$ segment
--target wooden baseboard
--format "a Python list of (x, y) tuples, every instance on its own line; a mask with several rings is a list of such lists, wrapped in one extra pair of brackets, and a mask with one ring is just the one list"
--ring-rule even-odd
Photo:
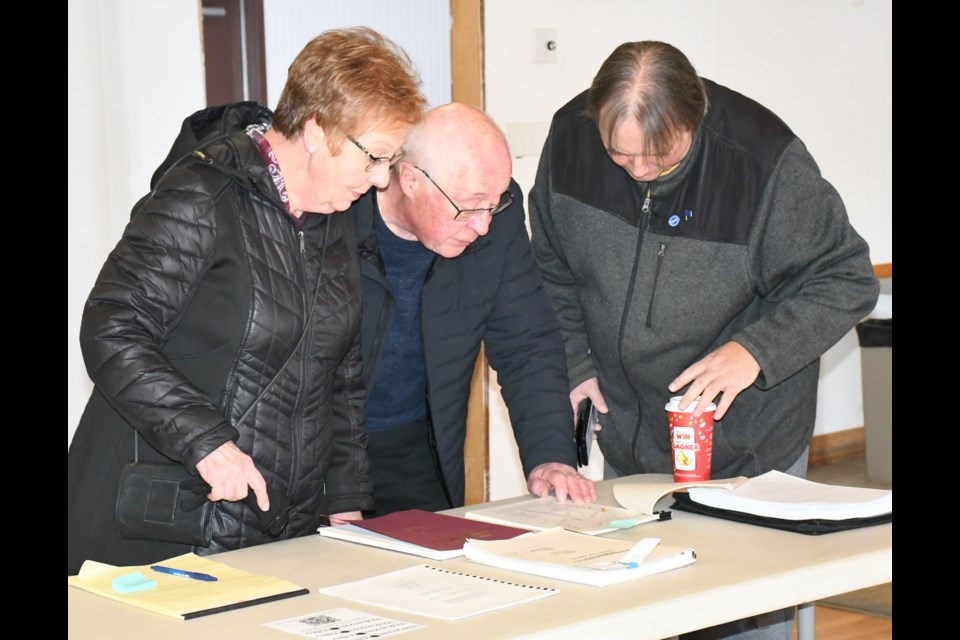
[(865, 431), (863, 427), (851, 429), (815, 436), (811, 440), (808, 466), (830, 463), (865, 455)]
[(892, 278), (892, 262), (890, 263), (885, 263), (877, 264), (873, 265), (875, 276), (878, 278)]

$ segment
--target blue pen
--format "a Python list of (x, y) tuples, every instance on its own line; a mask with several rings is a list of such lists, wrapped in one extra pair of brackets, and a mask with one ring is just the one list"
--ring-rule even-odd
[(217, 578), (208, 574), (173, 568), (160, 565), (152, 565), (151, 569), (155, 571), (171, 575), (210, 582), (219, 580)]

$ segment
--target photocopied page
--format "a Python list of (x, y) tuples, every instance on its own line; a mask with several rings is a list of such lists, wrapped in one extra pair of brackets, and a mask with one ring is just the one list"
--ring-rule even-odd
[(693, 549), (660, 545), (658, 538), (647, 538), (639, 542), (616, 540), (581, 534), (557, 528), (509, 540), (499, 541), (468, 541), (465, 547), (465, 555), (469, 560), (503, 569), (596, 586), (607, 586), (682, 567), (695, 561), (697, 555)]
[(439, 568), (429, 565), (419, 565), (353, 582), (318, 589), (320, 594), (413, 614), (446, 620), (456, 620), (552, 596), (559, 593), (558, 589), (498, 580)]
[(284, 632), (305, 637), (324, 640), (328, 639), (357, 638), (385, 638), (424, 628), (422, 625), (346, 608), (337, 608), (267, 623), (263, 625)]
[(619, 507), (596, 504), (576, 504), (570, 501), (559, 504), (554, 496), (540, 497), (507, 504), (476, 508), (466, 512), (465, 517), (469, 519), (527, 529), (533, 531), (541, 531), (558, 527), (588, 535), (595, 535), (635, 526), (642, 523), (661, 519), (660, 514), (644, 513)]

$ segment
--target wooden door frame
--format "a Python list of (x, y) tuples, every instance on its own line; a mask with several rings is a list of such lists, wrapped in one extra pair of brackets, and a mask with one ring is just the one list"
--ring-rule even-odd
[[(201, 16), (201, 32), (203, 44), (205, 82), (207, 93), (206, 102), (207, 106), (243, 101), (256, 101), (266, 106), (267, 99), (263, 0), (200, 0)], [(222, 40), (224, 30), (230, 30), (234, 25), (237, 31), (231, 33), (237, 40), (230, 40), (229, 45)], [(220, 24), (211, 21), (227, 21)]]
[[(452, 101), (469, 104), (484, 109), (483, 61), (484, 39), (482, 0), (450, 0), (451, 19), (451, 68), (452, 78), (451, 91)], [(466, 443), (464, 447), (465, 475), (465, 504), (474, 504), (488, 501), (489, 494), (489, 369), (482, 346), (475, 365), (468, 404)]]

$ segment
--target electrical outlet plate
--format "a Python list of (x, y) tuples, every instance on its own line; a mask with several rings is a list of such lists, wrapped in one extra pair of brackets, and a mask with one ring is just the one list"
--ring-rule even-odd
[(557, 63), (557, 30), (554, 28), (535, 28), (533, 31), (533, 61), (536, 63)]

